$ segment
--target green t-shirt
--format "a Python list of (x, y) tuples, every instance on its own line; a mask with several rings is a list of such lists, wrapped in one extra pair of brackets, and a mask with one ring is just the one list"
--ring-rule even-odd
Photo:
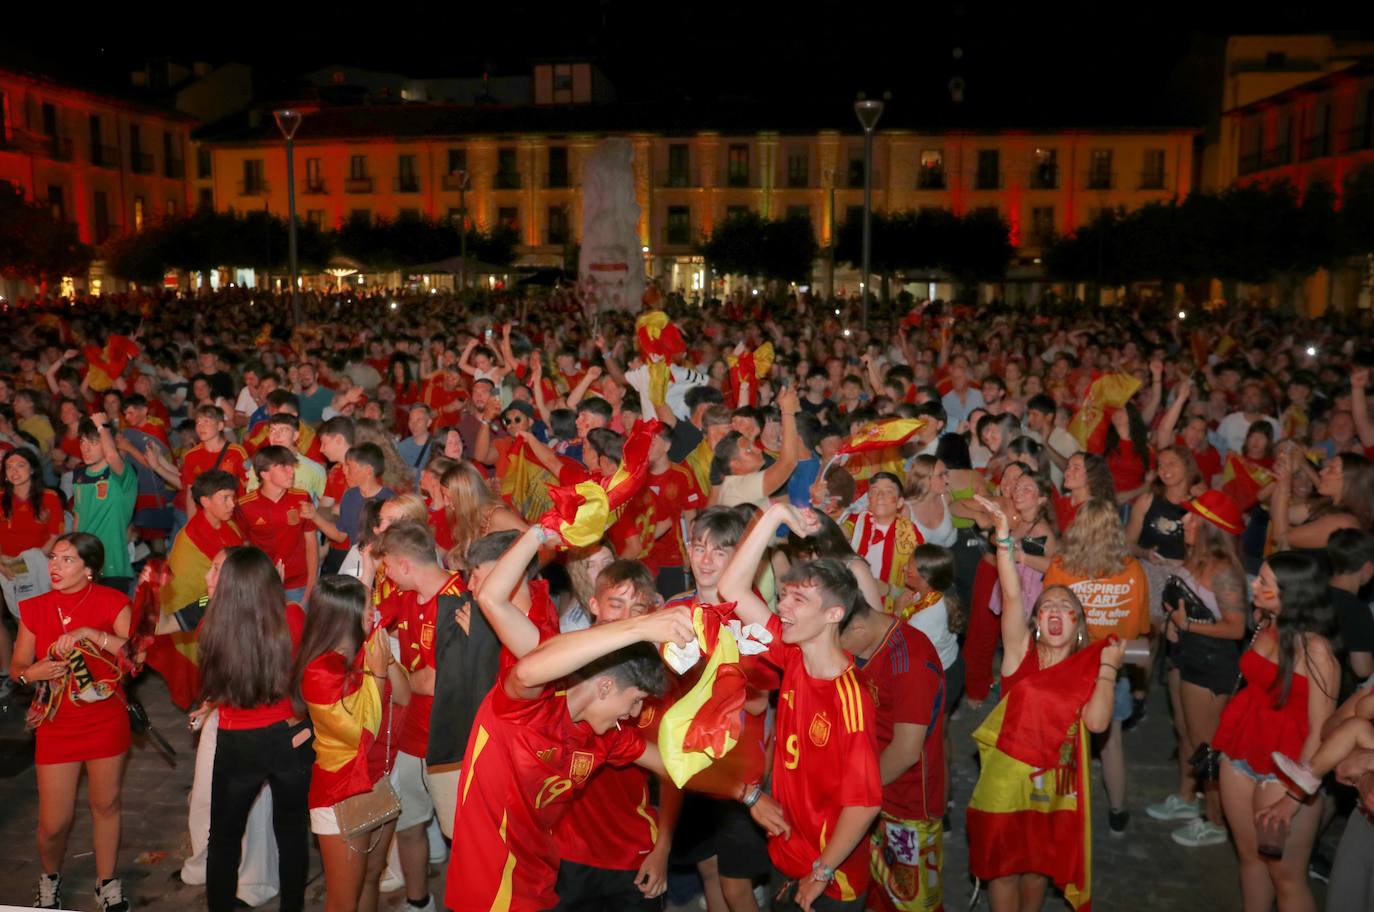
[(133, 516), (137, 494), (137, 474), (135, 465), (125, 460), (123, 474), (115, 474), (108, 464), (102, 471), (92, 474), (84, 467), (76, 471), (73, 479), (76, 531), (86, 532), (96, 536), (104, 547), (106, 557), (100, 574), (105, 577), (133, 577), (133, 572), (128, 553), (128, 532)]

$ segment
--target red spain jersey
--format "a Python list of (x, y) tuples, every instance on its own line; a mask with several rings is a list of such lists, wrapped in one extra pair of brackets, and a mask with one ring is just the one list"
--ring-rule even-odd
[(218, 460), (218, 468), (231, 474), (238, 480), (237, 494), (242, 494), (246, 480), (247, 453), (240, 445), (229, 443), (225, 444), (227, 451), (212, 452), (201, 442), (187, 452), (182, 461), (181, 470), (181, 488), (178, 492), (174, 502), (176, 507), (185, 511), (191, 485), (200, 475), (216, 467)]
[(553, 833), (558, 821), (595, 772), (606, 765), (619, 766), (634, 762), (644, 752), (644, 742), (637, 729), (626, 726), (598, 736), (587, 723), (571, 721), (565, 693), (549, 688), (533, 700), (515, 700), (505, 693), (503, 674), (484, 700), (475, 719), (459, 779), (452, 859), (447, 874), (445, 904), (455, 912), (533, 912), (557, 906), (555, 888), (559, 856)]
[(925, 634), (896, 618), (879, 646), (859, 670), (859, 677), (866, 687), (875, 707), (874, 728), (880, 753), (892, 742), (895, 723), (927, 726), (921, 752), (916, 763), (896, 780), (883, 787), (882, 811), (904, 820), (929, 820), (941, 817), (944, 813), (946, 789), (943, 750), (943, 722), (946, 698), (944, 675), (938, 652)]
[(684, 466), (673, 463), (663, 474), (648, 474), (646, 488), (652, 498), (654, 526), (665, 520), (672, 522), (672, 528), (656, 540), (644, 562), (653, 571), (688, 566), (686, 547), (681, 527), (682, 516), (685, 511), (705, 509), (707, 501), (692, 471)]
[[(342, 462), (334, 465), (327, 472), (325, 487), (323, 493), (323, 499), (331, 500), (336, 511), (348, 486), (345, 479)], [(350, 548), (351, 544), (347, 537), (340, 542), (328, 541), (330, 549), (347, 552)]]
[[(782, 642), (782, 624), (775, 615), (767, 623), (773, 639), (765, 658), (783, 671), (777, 713), (772, 796), (781, 804), (791, 828), (789, 837), (769, 837), (769, 853), (774, 866), (788, 878), (797, 879), (811, 875), (812, 865), (827, 844), (845, 807), (882, 807), (882, 792), (872, 698), (852, 666), (832, 681), (815, 678), (806, 673), (801, 649)], [(838, 868), (825, 893), (846, 902), (864, 894), (870, 883), (868, 848), (864, 839)]]
[(316, 528), (313, 522), (302, 517), (301, 506), (312, 502), (308, 492), (295, 488), (288, 490), (275, 502), (266, 497), (260, 488), (240, 498), (238, 503), (239, 523), (250, 543), (266, 552), (274, 563), (281, 561), (284, 565), (283, 587), (287, 589), (302, 588), (308, 583), (305, 535), (314, 534)]
[[(601, 869), (636, 871), (659, 840), (658, 813), (650, 798), (650, 773), (637, 766), (606, 766), (593, 775), (578, 798), (572, 802), (555, 829), (554, 834), (560, 858), (578, 864)], [(656, 742), (661, 716), (672, 702), (652, 697), (645, 700), (635, 726), (645, 741)]]
[[(391, 604), (379, 611), (384, 616), (394, 616), (396, 620), (395, 629), (400, 648), (400, 664), (408, 673), (427, 667), (432, 669), (436, 667), (435, 653), (437, 622), (437, 614), (443, 595), (461, 595), (466, 589), (460, 574), (454, 572), (443, 587), (428, 602), (420, 603), (414, 590), (396, 590), (388, 600), (394, 604), (394, 614)], [(430, 725), (430, 713), (434, 699), (431, 694), (412, 694), (399, 740), (399, 750), (417, 757), (424, 757), (427, 751)]]

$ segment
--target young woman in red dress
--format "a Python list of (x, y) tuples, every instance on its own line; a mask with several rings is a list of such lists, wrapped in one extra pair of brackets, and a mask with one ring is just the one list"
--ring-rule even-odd
[[(35, 766), (39, 793), (38, 852), (42, 869), (34, 905), (41, 908), (62, 908), (60, 871), (73, 821), (80, 777), (84, 767), (92, 821), (97, 880), (96, 898), (101, 912), (127, 912), (129, 906), (115, 872), (121, 825), (121, 779), (131, 734), (116, 654), (124, 647), (130, 624), (129, 598), (121, 592), (93, 582), (104, 563), (104, 548), (97, 537), (79, 532), (61, 536), (54, 545), (49, 570), (52, 591), (21, 602), (19, 630), (10, 672), (19, 685), (44, 684), (34, 702), (49, 709), (35, 728)], [(41, 703), (47, 690), (51, 702)], [(85, 668), (90, 677), (75, 672)]]

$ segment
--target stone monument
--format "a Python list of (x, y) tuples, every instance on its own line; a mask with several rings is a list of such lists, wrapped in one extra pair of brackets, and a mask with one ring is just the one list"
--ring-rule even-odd
[(635, 196), (632, 143), (624, 138), (608, 138), (601, 141), (583, 163), (582, 186), (582, 232), (579, 268), (579, 278), (584, 304), (592, 315), (607, 310), (638, 311), (644, 287), (643, 259), (638, 231), (640, 209)]

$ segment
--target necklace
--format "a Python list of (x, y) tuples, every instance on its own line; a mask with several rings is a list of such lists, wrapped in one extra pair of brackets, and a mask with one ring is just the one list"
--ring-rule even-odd
[[(72, 621), (72, 616), (76, 610), (80, 608), (89, 596), (94, 587), (89, 583), (85, 587), (80, 599), (64, 613), (60, 605), (57, 606), (60, 621), (65, 632)], [(60, 595), (64, 594), (59, 592)]]

